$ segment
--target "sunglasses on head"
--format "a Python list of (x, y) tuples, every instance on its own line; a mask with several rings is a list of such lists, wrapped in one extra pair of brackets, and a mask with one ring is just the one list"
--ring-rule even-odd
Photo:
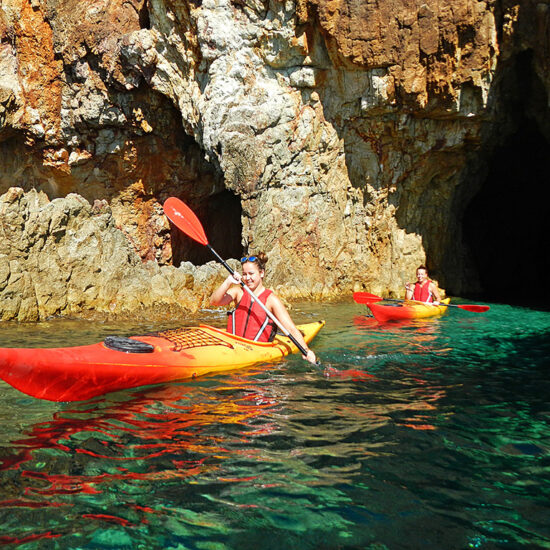
[(255, 256), (246, 256), (241, 258), (240, 262), (243, 264), (247, 262), (254, 262), (258, 260), (259, 259)]

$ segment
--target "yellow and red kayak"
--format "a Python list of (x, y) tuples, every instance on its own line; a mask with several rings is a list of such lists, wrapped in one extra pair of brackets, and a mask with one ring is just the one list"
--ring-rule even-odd
[[(54, 401), (80, 401), (118, 390), (197, 377), (209, 373), (216, 373), (279, 359), (298, 350), (288, 337), (277, 335), (273, 342), (259, 343), (230, 334), (226, 331), (206, 325), (200, 325), (127, 338), (108, 337), (102, 342), (90, 345), (60, 348), (0, 348), (0, 378), (18, 390), (33, 397)], [(324, 325), (324, 320), (297, 326), (309, 343)]]
[[(439, 316), (445, 313), (448, 308), (444, 305), (435, 305), (414, 301), (403, 301), (402, 303), (388, 304), (384, 304), (377, 302), (368, 303), (367, 305), (378, 322), (385, 322), (395, 320), (406, 320), (430, 317)], [(450, 299), (446, 298), (440, 303), (449, 305)]]

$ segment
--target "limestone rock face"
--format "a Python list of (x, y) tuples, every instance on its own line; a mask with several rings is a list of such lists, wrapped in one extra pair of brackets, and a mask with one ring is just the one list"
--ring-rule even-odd
[(0, 198), (0, 296), (2, 320), (35, 321), (58, 315), (75, 315), (89, 311), (118, 315), (138, 311), (146, 311), (149, 317), (160, 316), (168, 308), (175, 312), (192, 311), (206, 304), (215, 285), (220, 283), (224, 274), (215, 262), (196, 268), (189, 263), (178, 269), (172, 266), (159, 266), (157, 262), (143, 262), (122, 232), (116, 228), (111, 210), (105, 201), (98, 201), (92, 206), (82, 197), (72, 193), (65, 197), (50, 201), (44, 193), (33, 190), (26, 193), (20, 188), (12, 188)]
[[(533, 69), (547, 91), (550, 87), (548, 61), (550, 11), (547, 4), (462, 0), (362, 2), (351, 0), (204, 0), (200, 3), (182, 0), (3, 0), (0, 10), (0, 190), (15, 186), (42, 191), (51, 199), (64, 196), (76, 209), (76, 193), (91, 203), (105, 200), (111, 210), (113, 228), (118, 228), (137, 255), (125, 254), (127, 281), (144, 269), (163, 275), (172, 263), (204, 258), (168, 224), (160, 205), (171, 194), (186, 200), (204, 220), (212, 241), (227, 257), (262, 250), (268, 253), (270, 285), (286, 297), (332, 297), (361, 288), (400, 295), (419, 262), (435, 268), (433, 274), (456, 293), (476, 287), (459, 231), (465, 203), (477, 189), (484, 166), (474, 157), (490, 127), (505, 128), (513, 123), (503, 116), (499, 91), (509, 63), (521, 50), (533, 52)], [(54, 239), (55, 223), (44, 238), (51, 258), (41, 260), (47, 278), (58, 272), (59, 299), (25, 293), (25, 318), (88, 307), (106, 307), (121, 303), (114, 289), (95, 290), (88, 272), (82, 285), (58, 270), (61, 243)], [(78, 257), (87, 267), (99, 260), (97, 247), (72, 249), (75, 273)], [(18, 229), (26, 236), (19, 246), (35, 247), (24, 222)], [(15, 312), (17, 290), (2, 308)], [(3, 263), (8, 280), (19, 268)], [(89, 221), (74, 230), (89, 235)], [(21, 274), (18, 289), (31, 285)], [(24, 209), (24, 198), (8, 204)], [(237, 244), (227, 245), (235, 231)]]

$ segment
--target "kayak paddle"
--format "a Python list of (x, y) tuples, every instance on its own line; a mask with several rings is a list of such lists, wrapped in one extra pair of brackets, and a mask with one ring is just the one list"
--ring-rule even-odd
[[(165, 215), (182, 231), (192, 239), (207, 247), (212, 253), (233, 276), (234, 270), (219, 255), (209, 243), (201, 223), (193, 211), (182, 201), (175, 197), (169, 197), (165, 202), (163, 207)], [(287, 337), (291, 340), (304, 356), (307, 356), (307, 352), (301, 344), (296, 339), (265, 306), (245, 284), (241, 280), (240, 284), (243, 289), (248, 292), (253, 301), (258, 303), (267, 315)], [(320, 364), (318, 360), (317, 364)]]
[[(392, 299), (388, 299), (372, 294), (364, 292), (354, 292), (353, 297), (354, 301), (361, 304), (367, 304), (371, 302), (382, 301), (403, 302), (418, 301), (412, 300)], [(480, 313), (488, 311), (490, 307), (485, 305), (463, 304), (439, 304), (440, 306), (460, 308), (467, 311)], [(427, 304), (424, 302), (417, 302), (420, 303)]]

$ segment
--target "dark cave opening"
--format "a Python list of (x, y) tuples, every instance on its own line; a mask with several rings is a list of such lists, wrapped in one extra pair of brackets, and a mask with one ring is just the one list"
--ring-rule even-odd
[[(229, 190), (225, 190), (209, 197), (198, 204), (188, 203), (191, 208), (200, 220), (210, 244), (223, 259), (236, 258), (242, 257), (243, 249), (241, 241), (242, 233), (242, 223), (241, 219), (242, 211), (240, 198)], [(207, 247), (195, 242), (173, 226), (171, 234), (173, 257), (173, 265), (178, 266), (184, 261), (188, 261), (196, 265), (202, 265), (216, 259)]]
[(494, 152), (490, 161), (487, 177), (480, 191), (472, 200), (466, 210), (463, 224), (465, 240), (478, 272), (483, 293), (481, 298), (491, 301), (546, 308), (550, 307), (550, 287), (548, 283), (550, 219), (546, 191), (550, 167), (549, 144), (534, 119), (523, 116), (515, 133), (509, 136)]

